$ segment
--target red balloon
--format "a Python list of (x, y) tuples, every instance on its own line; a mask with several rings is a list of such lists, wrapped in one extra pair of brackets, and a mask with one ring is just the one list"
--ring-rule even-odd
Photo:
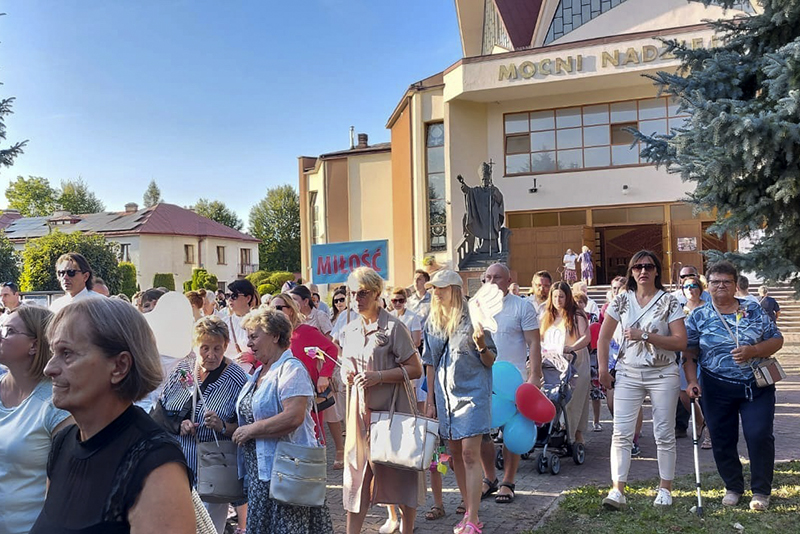
[(544, 424), (552, 421), (556, 414), (556, 409), (554, 405), (535, 385), (526, 382), (519, 386), (516, 392), (515, 398), (517, 409), (522, 415), (538, 424)]

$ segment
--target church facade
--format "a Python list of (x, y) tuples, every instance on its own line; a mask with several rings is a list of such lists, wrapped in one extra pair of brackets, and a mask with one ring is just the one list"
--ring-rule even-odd
[[(632, 254), (643, 247), (657, 252), (668, 272), (687, 264), (702, 266), (704, 249), (730, 250), (737, 246), (733, 236), (719, 238), (706, 232), (713, 220), (712, 214), (697, 214), (683, 201), (692, 185), (642, 159), (628, 128), (648, 133), (666, 133), (687, 120), (675, 102), (660, 94), (646, 75), (678, 66), (659, 39), (678, 39), (694, 47), (714, 46), (715, 35), (703, 21), (753, 13), (757, 6), (741, 1), (734, 10), (677, 0), (456, 0), (463, 58), (433, 76), (412, 84), (388, 117), (392, 145), (371, 150), (368, 144), (338, 153), (299, 160), (304, 278), (310, 270), (310, 248), (313, 243), (389, 238), (390, 284), (410, 284), (414, 269), (432, 261), (460, 271), (466, 280), (477, 278), (482, 264), (465, 232), (467, 208), (465, 189), (480, 186), (483, 164), (490, 164), (492, 184), (503, 196), (507, 260), (520, 285), (529, 285), (533, 273), (545, 268), (558, 278), (564, 251), (587, 246), (593, 253), (596, 283), (606, 283), (623, 272)], [(380, 222), (365, 224), (353, 216), (379, 207)], [(364, 172), (379, 175), (365, 189)]]

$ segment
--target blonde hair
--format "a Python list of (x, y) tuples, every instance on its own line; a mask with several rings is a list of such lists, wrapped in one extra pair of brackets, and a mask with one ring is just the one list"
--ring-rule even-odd
[(40, 378), (44, 376), (44, 368), (52, 356), (51, 350), (46, 332), (54, 314), (46, 308), (35, 306), (19, 306), (12, 313), (18, 316), (24, 325), (29, 334), (36, 340), (36, 351), (32, 358), (31, 365), (28, 371), (29, 375), (33, 377)]
[(384, 287), (384, 281), (374, 270), (368, 267), (360, 267), (352, 271), (347, 280), (347, 285), (350, 290), (357, 290), (357, 288), (363, 288), (381, 295)]
[(202, 317), (195, 322), (193, 328), (193, 340), (196, 345), (199, 345), (200, 339), (204, 336), (216, 336), (222, 338), (226, 344), (230, 342), (229, 328), (225, 321), (214, 315)]
[(278, 346), (284, 350), (289, 348), (293, 329), (292, 325), (287, 316), (278, 310), (271, 309), (257, 308), (248, 313), (242, 320), (242, 326), (248, 330), (253, 330), (259, 328), (269, 335), (278, 336)]
[(112, 358), (123, 352), (128, 352), (131, 356), (131, 368), (122, 381), (112, 387), (121, 399), (132, 402), (138, 401), (157, 388), (163, 380), (163, 373), (161, 361), (155, 337), (144, 316), (132, 306), (119, 299), (95, 298), (76, 301), (60, 310), (47, 327), (47, 336), (51, 339), (57, 331), (60, 324), (70, 320), (75, 322), (70, 327), (83, 329), (87, 332), (90, 343), (99, 348), (107, 357)]
[(286, 306), (293, 311), (292, 318), (288, 318), (293, 330), (295, 328), (305, 321), (305, 315), (301, 313), (295, 300), (287, 293), (281, 293), (272, 297), (272, 300), (279, 298), (283, 300)]
[(431, 311), (428, 319), (432, 332), (438, 335), (450, 337), (460, 325), (464, 308), (464, 301), (462, 288), (456, 285), (452, 285), (447, 287), (451, 293), (451, 304), (449, 308), (442, 305), (440, 300), (435, 298), (431, 300)]
[(573, 298), (576, 303), (583, 303), (584, 305), (588, 304), (588, 297), (585, 292), (579, 291), (574, 291), (573, 294)]
[(396, 287), (392, 289), (391, 294), (392, 295), (399, 295), (406, 299), (408, 298), (408, 294), (405, 288), (400, 287)]

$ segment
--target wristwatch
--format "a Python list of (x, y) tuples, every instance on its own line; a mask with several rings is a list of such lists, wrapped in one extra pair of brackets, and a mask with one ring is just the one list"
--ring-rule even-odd
[(649, 337), (649, 333), (645, 332), (643, 332), (641, 338), (642, 336), (642, 340), (647, 341), (648, 341)]

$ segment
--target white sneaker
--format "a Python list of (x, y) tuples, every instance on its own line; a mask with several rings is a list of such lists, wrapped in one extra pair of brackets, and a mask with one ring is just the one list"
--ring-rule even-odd
[(624, 508), (626, 505), (626, 497), (619, 490), (615, 489), (611, 489), (608, 494), (608, 496), (601, 502), (606, 509), (615, 511)]
[(659, 488), (655, 499), (653, 504), (658, 507), (663, 506), (672, 506), (672, 499), (671, 492), (664, 488)]
[(400, 521), (394, 521), (390, 518), (380, 527), (379, 532), (381, 534), (392, 534), (400, 529)]

